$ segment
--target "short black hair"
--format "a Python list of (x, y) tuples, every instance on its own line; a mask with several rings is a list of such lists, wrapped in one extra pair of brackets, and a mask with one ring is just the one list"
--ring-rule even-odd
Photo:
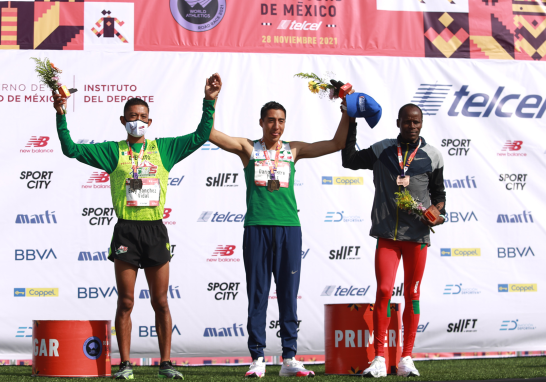
[(132, 98), (128, 100), (127, 101), (124, 106), (124, 115), (129, 108), (136, 105), (141, 105), (145, 106), (148, 110), (148, 114), (150, 109), (147, 103), (147, 102), (139, 98)]
[(411, 103), (410, 103), (403, 105), (399, 110), (398, 115), (398, 119), (401, 119), (402, 114), (405, 108), (413, 107), (418, 108), (421, 114), (421, 119), (423, 119), (423, 113), (421, 109), (418, 105)]
[(284, 113), (286, 118), (286, 110), (281, 104), (274, 101), (270, 101), (265, 104), (261, 109), (261, 121), (262, 119), (263, 121), (267, 114), (268, 110), (282, 110)]

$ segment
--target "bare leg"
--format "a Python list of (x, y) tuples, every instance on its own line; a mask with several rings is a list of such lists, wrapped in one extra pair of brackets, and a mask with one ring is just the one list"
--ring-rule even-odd
[(121, 358), (121, 362), (130, 361), (130, 352), (131, 338), (132, 322), (130, 317), (134, 304), (134, 288), (137, 276), (138, 268), (126, 262), (115, 259), (115, 269), (116, 281), (118, 292), (118, 297), (115, 321), (116, 335)]
[(169, 262), (159, 266), (146, 268), (144, 269), (150, 291), (151, 299), (151, 303), (155, 313), (156, 332), (157, 332), (161, 358), (161, 362), (170, 360), (171, 341), (172, 333), (172, 321), (167, 299), (167, 295), (169, 283)]

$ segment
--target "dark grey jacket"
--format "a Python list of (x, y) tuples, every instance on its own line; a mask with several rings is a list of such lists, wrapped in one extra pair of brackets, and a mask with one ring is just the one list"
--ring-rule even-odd
[[(357, 151), (355, 147), (356, 143), (356, 123), (351, 123), (345, 149), (342, 150), (342, 161), (343, 167), (355, 170), (362, 169), (373, 170), (375, 190), (375, 194), (371, 216), (372, 224), (370, 235), (374, 237), (430, 244), (430, 229), (416, 217), (396, 207), (394, 192), (402, 191), (402, 187), (396, 184), (397, 177), (400, 173), (397, 150), (397, 139), (385, 139), (374, 144), (368, 149)], [(446, 197), (443, 179), (443, 159), (441, 153), (435, 148), (429, 145), (422, 136), (422, 143), (406, 174), (410, 176), (410, 183), (407, 188), (412, 196), (426, 207), (431, 205), (446, 201)], [(417, 148), (418, 143), (401, 143), (403, 157), (409, 156)], [(440, 212), (445, 215), (445, 207)]]

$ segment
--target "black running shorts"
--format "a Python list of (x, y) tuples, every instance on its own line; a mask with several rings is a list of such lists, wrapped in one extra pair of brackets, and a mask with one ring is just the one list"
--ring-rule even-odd
[(119, 219), (115, 226), (108, 257), (112, 262), (116, 259), (126, 262), (140, 268), (154, 267), (165, 263), (171, 260), (170, 245), (167, 229), (162, 220), (148, 221), (138, 221)]

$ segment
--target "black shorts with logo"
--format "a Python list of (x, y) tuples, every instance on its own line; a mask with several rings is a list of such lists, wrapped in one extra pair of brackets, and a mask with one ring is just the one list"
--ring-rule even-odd
[(119, 219), (115, 226), (108, 257), (112, 262), (116, 259), (126, 262), (140, 268), (154, 267), (165, 263), (171, 261), (170, 244), (167, 229), (162, 220), (146, 221), (139, 221)]

